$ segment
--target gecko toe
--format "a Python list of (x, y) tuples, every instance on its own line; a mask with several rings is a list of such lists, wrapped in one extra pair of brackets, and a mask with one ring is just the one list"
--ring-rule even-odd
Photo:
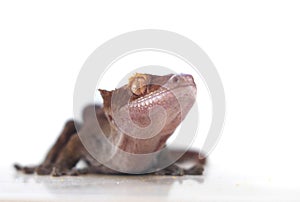
[(20, 171), (26, 174), (33, 174), (35, 171), (36, 166), (35, 168), (35, 166), (29, 167), (31, 166), (22, 166), (18, 164), (14, 164), (14, 168), (18, 171)]
[(44, 165), (37, 167), (36, 170), (35, 170), (38, 175), (49, 175), (52, 171), (52, 166), (42, 166)]

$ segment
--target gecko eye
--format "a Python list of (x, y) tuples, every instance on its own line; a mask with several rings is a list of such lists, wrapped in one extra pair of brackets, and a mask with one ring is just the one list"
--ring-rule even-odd
[(139, 96), (145, 94), (147, 90), (147, 86), (149, 82), (147, 81), (149, 80), (147, 76), (148, 75), (143, 74), (139, 74), (137, 73), (129, 79), (129, 87), (132, 93)]
[(179, 79), (178, 78), (177, 76), (174, 76), (172, 79), (173, 82), (176, 83), (177, 83)]

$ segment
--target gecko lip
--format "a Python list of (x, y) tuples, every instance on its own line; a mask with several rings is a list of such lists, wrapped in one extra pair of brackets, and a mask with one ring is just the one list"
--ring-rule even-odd
[(171, 96), (171, 94), (170, 90), (159, 90), (150, 93), (143, 97), (137, 99), (129, 103), (129, 107), (135, 107), (133, 108), (140, 107), (147, 107), (152, 106), (156, 104), (160, 104), (161, 101), (166, 100), (167, 97)]
[(161, 88), (146, 95), (144, 97), (138, 98), (130, 102), (129, 103), (129, 107), (132, 108), (138, 108), (140, 109), (147, 108), (151, 107), (155, 105), (159, 105), (164, 104), (164, 102), (168, 100), (173, 100), (171, 99), (176, 97), (175, 96), (173, 93), (173, 91), (181, 88), (190, 87), (192, 88), (192, 92), (194, 93), (196, 92), (196, 88), (195, 85), (187, 84), (186, 85), (182, 85), (172, 89), (162, 88)]
[(135, 111), (147, 111), (151, 108), (155, 106), (161, 106), (165, 108), (172, 108), (178, 104), (178, 99), (181, 99), (181, 97), (195, 97), (197, 92), (196, 85), (194, 81), (193, 76), (188, 74), (176, 74), (178, 75), (173, 75), (169, 77), (165, 83), (161, 85), (161, 84), (155, 82), (150, 84), (160, 86), (159, 88), (140, 97), (133, 100), (129, 100), (128, 105), (129, 109)]

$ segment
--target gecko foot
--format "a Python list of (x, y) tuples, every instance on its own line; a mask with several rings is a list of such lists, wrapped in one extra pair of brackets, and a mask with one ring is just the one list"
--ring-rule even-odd
[(184, 170), (178, 166), (174, 164), (172, 165), (171, 165), (168, 167), (161, 170), (155, 172), (154, 174), (157, 175), (165, 175), (180, 176), (184, 175)]
[(75, 168), (67, 170), (69, 169), (60, 169), (57, 167), (53, 167), (51, 174), (53, 177), (68, 176), (76, 176), (89, 174), (89, 170), (87, 168), (77, 169)]
[(203, 165), (199, 164), (196, 165), (189, 169), (185, 169), (184, 172), (185, 175), (202, 175), (204, 170)]
[(14, 164), (14, 168), (17, 170), (22, 172), (26, 174), (33, 174), (35, 172), (36, 166), (22, 166), (18, 164)]
[(48, 175), (50, 174), (52, 170), (52, 166), (44, 166), (43, 164), (39, 166), (22, 166), (19, 164), (14, 164), (14, 168), (18, 171), (23, 172), (25, 174), (32, 174), (37, 173), (39, 175)]
[(48, 175), (52, 172), (53, 166), (51, 165), (42, 165), (38, 166), (35, 170), (35, 172), (39, 175)]

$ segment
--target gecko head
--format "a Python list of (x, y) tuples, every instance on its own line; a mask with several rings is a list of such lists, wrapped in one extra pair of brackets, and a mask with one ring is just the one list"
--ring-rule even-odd
[[(109, 121), (117, 128), (121, 126), (126, 127), (130, 130), (131, 125), (126, 122), (129, 119), (137, 126), (144, 128), (150, 125), (152, 121), (160, 122), (164, 121), (164, 125), (161, 129), (160, 136), (168, 137), (167, 135), (171, 135), (185, 117), (195, 102), (196, 92), (196, 86), (193, 77), (187, 74), (170, 74), (162, 76), (147, 74), (141, 74), (137, 73), (131, 77), (126, 85), (112, 91), (99, 90), (103, 98), (104, 111)], [(150, 114), (159, 119), (151, 120)], [(127, 112), (129, 117), (125, 115), (120, 112)], [(120, 121), (119, 124), (115, 124), (117, 118)]]

